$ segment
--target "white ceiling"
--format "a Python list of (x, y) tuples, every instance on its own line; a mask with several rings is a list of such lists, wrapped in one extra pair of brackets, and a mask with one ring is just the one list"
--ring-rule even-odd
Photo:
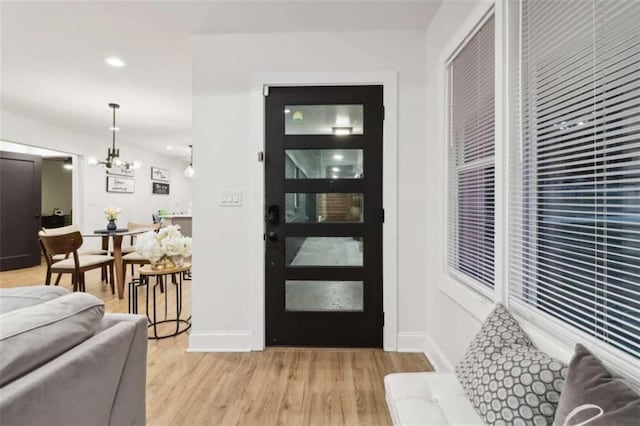
[[(116, 115), (120, 129), (117, 142), (188, 158), (191, 139), (191, 65), (190, 36), (196, 34), (262, 32), (335, 31), (425, 29), (440, 4), (441, 0), (403, 1), (257, 1), (45, 1), (41, 2), (5, 1), (1, 2), (2, 109), (86, 134), (98, 140), (110, 141), (111, 111), (106, 104), (116, 102), (122, 106)], [(118, 56), (128, 64), (123, 68), (114, 68), (104, 64), (104, 57)], [(166, 145), (175, 146), (171, 152), (164, 149)]]

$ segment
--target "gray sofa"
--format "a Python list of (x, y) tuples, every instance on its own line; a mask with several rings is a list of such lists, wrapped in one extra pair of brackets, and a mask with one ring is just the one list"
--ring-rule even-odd
[(69, 293), (61, 288), (45, 286), (10, 289), (0, 289), (0, 403), (0, 424), (7, 425), (145, 425), (146, 415), (145, 399), (146, 381), (147, 325), (146, 316), (104, 313), (104, 304), (98, 299), (86, 293)]

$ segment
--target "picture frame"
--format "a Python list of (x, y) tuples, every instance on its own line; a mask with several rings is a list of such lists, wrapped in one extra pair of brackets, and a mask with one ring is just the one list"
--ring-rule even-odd
[(134, 193), (135, 189), (135, 180), (130, 178), (117, 176), (106, 176), (106, 191), (112, 193)]
[(127, 169), (122, 166), (113, 165), (110, 169), (107, 169), (107, 174), (110, 175), (117, 175), (122, 176), (135, 177), (136, 171), (135, 169), (131, 168)]
[(170, 193), (170, 184), (168, 183), (156, 182), (152, 182), (152, 192), (153, 194), (164, 195), (169, 195)]
[(151, 180), (155, 181), (168, 182), (170, 181), (170, 170), (168, 169), (151, 166)]

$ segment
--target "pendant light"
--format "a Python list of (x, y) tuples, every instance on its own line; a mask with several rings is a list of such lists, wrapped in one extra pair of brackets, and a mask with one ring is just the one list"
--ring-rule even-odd
[(194, 168), (193, 167), (193, 149), (192, 145), (189, 145), (191, 151), (190, 158), (190, 162), (189, 166), (185, 169), (184, 173), (187, 178), (192, 178), (195, 172)]
[(111, 128), (112, 132), (112, 146), (108, 148), (108, 153), (105, 161), (98, 161), (93, 158), (89, 160), (91, 164), (95, 165), (99, 164), (103, 165), (106, 169), (110, 169), (115, 166), (123, 168), (124, 170), (139, 169), (142, 164), (138, 161), (130, 161), (122, 160), (119, 156), (119, 150), (116, 146), (116, 133), (119, 129), (116, 125), (116, 110), (120, 108), (120, 105), (115, 103), (109, 103), (108, 105), (112, 110), (112, 124)]

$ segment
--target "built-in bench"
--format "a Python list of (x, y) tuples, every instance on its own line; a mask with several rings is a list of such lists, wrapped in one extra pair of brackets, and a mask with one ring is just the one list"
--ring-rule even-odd
[[(387, 406), (394, 425), (485, 425), (484, 419), (476, 410), (455, 373), (445, 371), (438, 372), (395, 373), (387, 375), (384, 380)], [(574, 353), (573, 342), (562, 342), (544, 333), (538, 328), (518, 317), (520, 326), (537, 349), (564, 363), (569, 364)], [(631, 389), (638, 391), (635, 384), (627, 383)], [(637, 401), (635, 407), (640, 407)]]
[(423, 424), (436, 425), (462, 424), (467, 425), (482, 425), (483, 422), (468, 399), (464, 390), (453, 373), (427, 372), (423, 373), (397, 373), (387, 375), (384, 380), (387, 405), (394, 425), (419, 425)]

